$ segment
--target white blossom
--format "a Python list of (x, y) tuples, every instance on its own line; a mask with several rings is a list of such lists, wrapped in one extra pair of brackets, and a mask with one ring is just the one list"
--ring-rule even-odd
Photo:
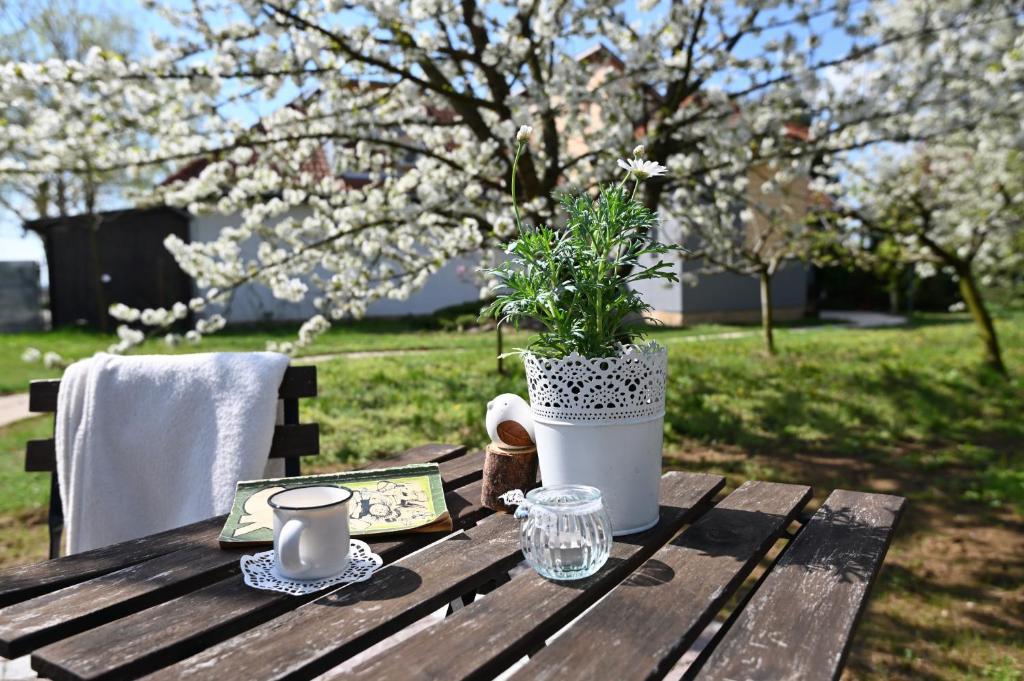
[[(1022, 18), (994, 0), (871, 0), (858, 4), (798, 0), (783, 11), (762, 11), (758, 3), (709, 0), (696, 13), (689, 3), (640, 3), (639, 15), (607, 2), (558, 3), (499, 0), (474, 9), (436, 0), (363, 2), (358, 13), (337, 12), (335, 0), (284, 4), (275, 12), (248, 0), (198, 0), (159, 7), (162, 18), (175, 29), (140, 59), (94, 48), (84, 59), (0, 64), (0, 182), (73, 181), (79, 189), (107, 180), (120, 182), (132, 203), (165, 204), (208, 215), (239, 215), (212, 242), (168, 237), (164, 245), (203, 295), (163, 309), (137, 310), (115, 303), (112, 318), (163, 335), (193, 312), (198, 320), (185, 339), (192, 343), (224, 326), (211, 314), (245, 286), (262, 287), (284, 301), (318, 300), (317, 312), (325, 321), (360, 316), (374, 300), (406, 298), (450, 259), (493, 249), (515, 232), (507, 189), (511, 157), (536, 128), (544, 133), (519, 169), (524, 223), (545, 224), (557, 215), (556, 189), (568, 183), (587, 189), (614, 181), (620, 167), (638, 180), (663, 177), (637, 190), (656, 202), (666, 227), (709, 267), (754, 274), (805, 254), (799, 195), (815, 174), (812, 192), (836, 197), (850, 191), (847, 166), (872, 146), (937, 139), (963, 129), (1000, 130), (976, 136), (981, 154), (1021, 149)], [(987, 236), (975, 257), (994, 262), (1009, 257), (1000, 240)], [(163, 183), (159, 180), (197, 158), (207, 163), (194, 177)], [(839, 54), (818, 54), (826, 26), (832, 34)], [(615, 165), (611, 150), (633, 149), (633, 160)], [(118, 338), (118, 351), (128, 351), (144, 337)], [(294, 91), (303, 98), (281, 106)], [(319, 321), (304, 336), (320, 333)]]
[(320, 335), (327, 331), (331, 326), (329, 321), (321, 315), (316, 315), (301, 325), (298, 334), (298, 346), (302, 347), (310, 345)]
[(121, 303), (116, 303), (109, 306), (108, 313), (116, 320), (131, 323), (138, 321), (142, 315), (139, 310), (131, 308)]
[(631, 175), (639, 181), (643, 181), (652, 177), (658, 177), (666, 173), (668, 168), (654, 161), (645, 161), (639, 158), (635, 158), (627, 160), (619, 159), (618, 166), (624, 169)]
[(55, 352), (49, 351), (43, 355), (42, 360), (44, 366), (49, 369), (59, 368), (63, 366), (64, 361), (61, 355)]
[(226, 320), (221, 314), (215, 314), (203, 319), (196, 321), (195, 331), (201, 335), (206, 335), (215, 333), (223, 328), (226, 324)]

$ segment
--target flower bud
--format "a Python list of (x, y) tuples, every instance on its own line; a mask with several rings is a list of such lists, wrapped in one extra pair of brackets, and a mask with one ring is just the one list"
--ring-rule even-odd
[(636, 146), (633, 150), (633, 154), (634, 158), (643, 158), (645, 154), (645, 148), (642, 144)]
[(531, 135), (533, 130), (532, 126), (526, 125), (522, 125), (517, 133), (516, 137), (516, 141), (520, 143), (525, 143), (529, 141)]

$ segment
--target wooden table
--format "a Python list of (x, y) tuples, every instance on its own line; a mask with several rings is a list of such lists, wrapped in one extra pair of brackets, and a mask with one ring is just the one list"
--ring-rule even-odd
[[(563, 584), (546, 580), (529, 570), (509, 571), (521, 562), (517, 520), (480, 507), (482, 453), (455, 446), (428, 445), (376, 465), (438, 461), (457, 530), (449, 535), (416, 535), (369, 542), (386, 564), (370, 581), (302, 598), (249, 589), (239, 576), (238, 552), (219, 550), (216, 539), (224, 518), (215, 518), (161, 534), (52, 561), (0, 571), (0, 655), (10, 658), (32, 653), (32, 666), (40, 675), (56, 679), (147, 678), (288, 679), (491, 679), (516, 665), (515, 679), (643, 679), (663, 677), (705, 630), (715, 632), (686, 673), (685, 679), (834, 679), (840, 674), (854, 631), (904, 505), (904, 498), (836, 490), (810, 518), (800, 514), (812, 495), (807, 486), (750, 481), (724, 496), (721, 476), (675, 472), (663, 475), (661, 522), (651, 530), (615, 541), (610, 561), (593, 578)], [(381, 651), (385, 639), (449, 604), (449, 616), (427, 627), (422, 623), (395, 647)]]

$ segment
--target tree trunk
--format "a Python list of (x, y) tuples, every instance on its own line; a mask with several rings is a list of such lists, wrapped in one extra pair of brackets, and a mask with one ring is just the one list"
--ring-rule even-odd
[(900, 295), (901, 291), (902, 276), (902, 272), (891, 276), (887, 286), (889, 301), (889, 312), (894, 315), (899, 314), (901, 307)]
[(958, 269), (959, 287), (961, 295), (977, 326), (979, 335), (985, 350), (985, 361), (989, 366), (1002, 375), (1006, 375), (1006, 369), (1002, 359), (996, 331), (993, 321), (985, 305), (969, 264)]
[(760, 287), (761, 311), (761, 319), (764, 336), (765, 350), (768, 355), (775, 355), (776, 351), (774, 342), (773, 329), (773, 313), (770, 295), (771, 274), (767, 270), (763, 270), (759, 273)]
[(497, 373), (500, 375), (504, 375), (503, 341), (502, 329), (500, 321), (496, 325), (497, 358)]
[(908, 317), (914, 314), (914, 300), (918, 283), (918, 279), (912, 267), (907, 267), (904, 273), (905, 286), (904, 291), (905, 313)]

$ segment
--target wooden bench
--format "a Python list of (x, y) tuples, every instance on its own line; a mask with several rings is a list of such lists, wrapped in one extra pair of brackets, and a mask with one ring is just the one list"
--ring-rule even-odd
[[(269, 458), (285, 458), (285, 476), (292, 477), (300, 475), (300, 463), (301, 457), (319, 454), (319, 425), (315, 423), (299, 424), (299, 399), (317, 396), (317, 383), (316, 366), (290, 366), (286, 370), (279, 389), (279, 397), (283, 403), (283, 423), (275, 427)], [(51, 438), (40, 440), (31, 440), (27, 443), (25, 467), (26, 472), (51, 472), (50, 495), (48, 517), (50, 559), (59, 556), (64, 520), (57, 478), (55, 440)], [(31, 381), (29, 393), (29, 411), (35, 413), (52, 413), (56, 416), (60, 379)]]

